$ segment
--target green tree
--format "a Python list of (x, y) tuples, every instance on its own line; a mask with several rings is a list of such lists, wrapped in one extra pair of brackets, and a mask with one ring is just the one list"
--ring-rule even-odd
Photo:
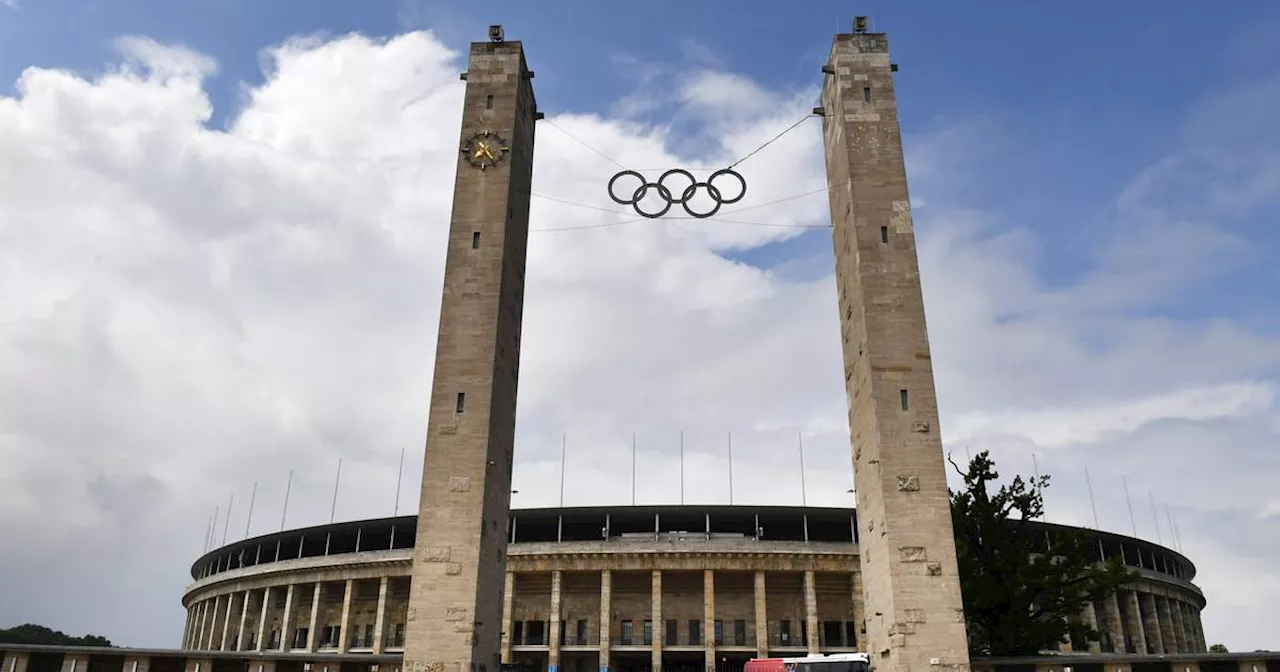
[(1010, 483), (994, 487), (999, 475), (986, 450), (971, 458), (967, 471), (951, 462), (964, 479), (964, 488), (951, 493), (952, 516), (955, 529), (961, 586), (971, 654), (987, 656), (1033, 655), (1067, 641), (1080, 645), (1100, 639), (1099, 633), (1077, 620), (1085, 604), (1122, 586), (1134, 576), (1118, 559), (1099, 564), (1096, 546), (1086, 534), (1055, 529), (1047, 533), (1044, 527), (1029, 524), (1043, 517), (1043, 492), (1049, 482), (1049, 476), (1026, 479), (1016, 475)]
[(1208, 649), (1208, 653), (1227, 653), (1229, 652), (1226, 646), (1220, 643), (1212, 644)]
[(112, 647), (112, 643), (105, 637), (94, 635), (88, 635), (81, 637), (73, 637), (41, 625), (28, 623), (7, 629), (0, 629), (0, 643), (38, 645)]

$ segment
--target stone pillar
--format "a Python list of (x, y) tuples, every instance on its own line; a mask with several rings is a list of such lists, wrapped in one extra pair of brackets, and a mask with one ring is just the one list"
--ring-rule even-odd
[(185, 672), (212, 672), (213, 664), (212, 659), (192, 658), (187, 658), (185, 665)]
[(319, 582), (314, 583), (313, 594), (305, 651), (314, 652), (317, 648), (317, 629), (320, 606), (323, 595), (323, 582)]
[(218, 650), (223, 651), (228, 650), (228, 641), (230, 632), (231, 618), (234, 606), (235, 593), (230, 593), (226, 595), (226, 607), (224, 611), (222, 630), (219, 643)]
[[(1093, 602), (1086, 602), (1081, 611), (1081, 618), (1082, 622), (1094, 631), (1100, 631), (1096, 610)], [(1099, 641), (1090, 641), (1088, 644), (1088, 652), (1092, 654), (1097, 654), (1101, 652), (1101, 646)]]
[(1268, 672), (1268, 668), (1266, 660), (1260, 659), (1255, 659), (1251, 660), (1240, 660), (1238, 664), (1239, 672)]
[[(189, 641), (193, 625), (195, 606), (194, 604), (187, 608), (187, 615), (183, 635), (181, 642), (181, 648), (185, 649), (189, 648)], [(0, 672), (3, 672), (3, 667), (0, 667)]]
[(247, 624), (247, 616), (249, 608), (251, 592), (247, 590), (242, 594), (242, 601), (239, 625), (234, 642), (235, 651), (243, 651), (245, 629)]
[(1160, 624), (1160, 620), (1154, 597), (1149, 593), (1139, 593), (1138, 598), (1142, 611), (1144, 631), (1148, 635), (1150, 642), (1149, 653), (1160, 654), (1165, 654), (1163, 630)]
[(68, 653), (64, 657), (63, 663), (61, 668), (61, 672), (87, 672), (89, 667), (89, 657), (85, 654), (72, 654)]
[(355, 584), (353, 580), (346, 580), (338, 638), (338, 650), (339, 654), (344, 654), (348, 652), (349, 646), (348, 644), (351, 638), (349, 633), (350, 627), (351, 606)]
[(804, 576), (804, 583), (807, 630), (807, 640), (808, 653), (812, 655), (820, 653), (820, 638), (816, 594), (816, 577), (814, 571), (805, 571)]
[(512, 653), (511, 649), (512, 645), (513, 608), (514, 586), (514, 573), (508, 570), (505, 574), (503, 600), (502, 627), (501, 654), (501, 664), (511, 664)]
[(651, 654), (651, 665), (653, 670), (660, 670), (662, 666), (662, 658), (664, 642), (664, 629), (662, 625), (662, 570), (652, 570), (651, 596), (652, 647)]
[(1192, 621), (1196, 634), (1199, 652), (1207, 652), (1208, 648), (1207, 642), (1205, 638), (1201, 616), (1201, 610), (1198, 608), (1193, 608), (1192, 613)]
[(705, 657), (704, 665), (707, 672), (715, 672), (716, 662), (716, 647), (714, 626), (715, 622), (715, 601), (714, 570), (704, 570), (704, 619), (703, 628)]
[(852, 609), (855, 632), (851, 633), (854, 638), (851, 642), (851, 646), (856, 645), (860, 651), (867, 651), (865, 645), (865, 615), (862, 576), (860, 571), (856, 571), (851, 574), (853, 608)]
[(266, 650), (267, 625), (271, 600), (271, 586), (263, 588), (262, 603), (257, 631), (256, 640), (254, 649), (257, 651), (262, 651)]
[(4, 672), (26, 672), (29, 658), (29, 654), (25, 652), (9, 652), (4, 655), (1, 670)]
[(548, 672), (558, 672), (560, 661), (561, 624), (562, 612), (562, 588), (563, 576), (561, 570), (552, 570), (550, 605)]
[(599, 662), (600, 672), (608, 672), (610, 665), (611, 621), (611, 570), (601, 570), (600, 607)]
[(1106, 624), (1106, 631), (1112, 643), (1113, 653), (1126, 653), (1123, 627), (1117, 598), (1115, 593), (1109, 593), (1103, 599), (1103, 613)]
[(221, 596), (218, 596), (213, 599), (213, 603), (211, 609), (211, 614), (209, 622), (209, 628), (206, 640), (202, 647), (207, 650), (212, 650), (214, 645), (217, 628), (217, 622), (220, 606), (221, 608)]
[(769, 649), (768, 636), (766, 575), (764, 571), (757, 570), (754, 575), (754, 600), (755, 630), (757, 657), (767, 658)]
[(282, 620), (279, 647), (279, 651), (286, 652), (292, 648), (292, 633), (294, 629), (294, 623), (296, 616), (294, 612), (295, 602), (296, 584), (289, 584), (286, 593), (286, 598)]
[(1147, 655), (1147, 642), (1136, 591), (1126, 590), (1123, 594), (1125, 610), (1125, 629), (1133, 643), (1136, 655)]
[(201, 648), (204, 640), (206, 624), (207, 624), (207, 601), (202, 601), (197, 604), (198, 618), (198, 626), (196, 630), (193, 634), (193, 640), (189, 649), (197, 650)]
[(385, 650), (385, 638), (386, 618), (387, 598), (389, 587), (389, 577), (383, 576), (380, 581), (378, 600), (375, 615), (375, 622), (373, 648), (373, 655), (382, 655)]
[(1162, 647), (1165, 654), (1173, 654), (1178, 652), (1177, 644), (1174, 633), (1173, 621), (1170, 612), (1170, 606), (1165, 596), (1153, 594), (1152, 599), (1156, 609), (1156, 613), (1160, 631)]
[(126, 656), (124, 662), (121, 672), (149, 672), (150, 666), (150, 657), (146, 655), (140, 655), (136, 656)]
[(1175, 598), (1169, 598), (1169, 607), (1174, 633), (1174, 639), (1176, 643), (1178, 653), (1185, 653), (1190, 651), (1185, 635), (1185, 630), (1179, 601)]

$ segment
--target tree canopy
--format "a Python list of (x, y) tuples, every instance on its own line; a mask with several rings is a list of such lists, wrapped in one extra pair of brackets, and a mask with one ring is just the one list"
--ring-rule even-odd
[(1010, 482), (995, 487), (999, 475), (986, 450), (972, 457), (966, 470), (951, 462), (964, 479), (964, 488), (950, 493), (961, 584), (971, 654), (987, 656), (1033, 655), (1067, 641), (1082, 646), (1101, 635), (1078, 619), (1087, 603), (1119, 588), (1134, 576), (1118, 559), (1099, 562), (1098, 549), (1086, 534), (1064, 529), (1049, 530), (1028, 523), (1043, 518), (1043, 492), (1050, 480), (1048, 475), (1029, 478), (1015, 476)]
[(28, 623), (7, 629), (0, 629), (0, 643), (36, 645), (71, 646), (106, 647), (113, 647), (112, 643), (107, 638), (96, 635), (87, 635), (80, 637), (74, 637), (41, 625)]

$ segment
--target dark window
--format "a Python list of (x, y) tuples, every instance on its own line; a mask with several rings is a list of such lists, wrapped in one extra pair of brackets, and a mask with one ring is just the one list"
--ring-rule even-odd
[(293, 648), (302, 648), (306, 644), (309, 628), (298, 628), (295, 632), (294, 641), (292, 645)]
[[(457, 393), (456, 412), (458, 413), (463, 413), (465, 409), (465, 393), (461, 392)], [(905, 390), (904, 392), (904, 400), (905, 398)], [(904, 402), (904, 409), (905, 407), (905, 400)]]
[(544, 632), (545, 630), (545, 623), (541, 621), (528, 621), (526, 624), (526, 639), (525, 643), (529, 645), (545, 645), (546, 643)]
[[(888, 243), (888, 227), (883, 225), (880, 229), (880, 234), (882, 243)], [(478, 238), (479, 234), (477, 232), (476, 237), (478, 243)]]
[(666, 628), (664, 644), (669, 646), (678, 644), (678, 621), (673, 619), (666, 620)]
[(746, 621), (742, 619), (734, 620), (734, 646), (747, 646), (747, 632)]
[(826, 621), (822, 623), (822, 639), (824, 640), (820, 645), (824, 647), (832, 647), (843, 646), (842, 637), (842, 622), (838, 621)]
[(645, 620), (643, 623), (643, 645), (651, 645), (653, 642), (653, 625), (651, 620)]
[(799, 645), (804, 646), (809, 646), (809, 634), (807, 628), (807, 620), (803, 620), (799, 622), (800, 628), (800, 640)]
[(364, 632), (364, 636), (362, 644), (363, 647), (372, 647), (373, 643), (373, 624), (366, 624)]
[(622, 645), (630, 645), (632, 640), (633, 630), (633, 626), (632, 621), (628, 620), (621, 621), (621, 633), (619, 643)]
[(494, 95), (488, 95), (486, 99), (486, 109), (492, 109), (494, 100)]
[(863, 91), (864, 95), (864, 102), (869, 103), (871, 102), (871, 87), (864, 87)]
[(473, 232), (472, 243), (472, 249), (478, 249), (481, 235), (480, 232), (476, 231), (477, 232)]
[(567, 622), (563, 620), (560, 621), (559, 644), (560, 646), (564, 646), (566, 642), (567, 634)]
[(850, 621), (845, 623), (846, 637), (846, 646), (853, 647), (858, 647), (857, 627), (856, 622)]
[(695, 646), (702, 644), (702, 621), (698, 620), (688, 620), (688, 634), (689, 638), (688, 645)]
[(511, 643), (518, 646), (523, 644), (523, 637), (524, 625), (523, 621), (514, 621), (513, 623), (511, 639)]
[(724, 644), (723, 621), (719, 619), (713, 621), (714, 634), (714, 645), (720, 646)]
[(790, 646), (791, 635), (790, 628), (791, 624), (789, 620), (781, 620), (779, 623), (780, 645), (785, 646)]
[(397, 648), (402, 648), (404, 644), (405, 623), (396, 623), (394, 631), (394, 637), (393, 646)]
[(900, 401), (902, 410), (909, 410), (908, 391), (903, 388), (900, 392)]
[(588, 644), (588, 624), (587, 620), (583, 619), (577, 621), (576, 630), (576, 643), (580, 645), (584, 645)]

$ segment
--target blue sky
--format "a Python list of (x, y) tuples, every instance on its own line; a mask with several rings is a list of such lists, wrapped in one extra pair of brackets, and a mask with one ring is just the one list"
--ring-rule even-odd
[[(1104, 529), (1130, 531), (1119, 479), (1173, 507), (1209, 598), (1208, 633), (1236, 648), (1276, 647), (1269, 619), (1280, 599), (1280, 499), (1275, 494), (1280, 386), (1280, 232), (1280, 6), (1272, 2), (889, 2), (462, 2), (318, 0), (0, 0), (0, 155), (17, 166), (0, 184), (0, 456), (0, 536), (33, 540), (0, 560), (0, 591), (42, 623), (146, 645), (173, 645), (184, 570), (215, 504), (261, 480), (264, 507), (283, 497), (284, 474), (296, 468), (290, 526), (327, 521), (333, 462), (344, 457), (342, 518), (381, 516), (401, 448), (411, 446), (404, 473), (418, 469), (445, 232), (452, 176), (463, 63), (420, 29), (460, 54), (494, 22), (525, 43), (541, 108), (551, 119), (629, 161), (709, 161), (727, 131), (740, 146), (792, 122), (797, 95), (816, 90), (832, 34), (863, 13), (890, 35), (946, 445), (988, 447), (1008, 470), (1053, 472), (1049, 519), (1080, 525), (1092, 521), (1082, 466), (1090, 466)], [(794, 472), (789, 440), (805, 431), (810, 504), (847, 505), (849, 460), (829, 233), (701, 227), (684, 222), (532, 237), (516, 473), (523, 506), (554, 503), (562, 431), (582, 446), (574, 505), (612, 502), (628, 488), (632, 430), (653, 448), (641, 468), (674, 474), (676, 433), (690, 435), (690, 468), (708, 502), (722, 495), (719, 437), (731, 428), (741, 490), (795, 503), (777, 474)], [(785, 197), (823, 183), (814, 121), (747, 164), (753, 199)], [(535, 190), (605, 207), (599, 160), (555, 130), (539, 130)], [(289, 154), (297, 145), (334, 156), (415, 154), (396, 169), (360, 170)], [(200, 59), (192, 51), (217, 60), (217, 74), (110, 75), (127, 56), (144, 62), (141, 73)], [(537, 201), (535, 226), (593, 224), (601, 213)], [(813, 224), (827, 221), (820, 196), (752, 214)], [(110, 608), (127, 595), (153, 618), (116, 623)], [(54, 583), (94, 604), (69, 610), (42, 588)], [(690, 87), (717, 91), (721, 107), (690, 104)], [(137, 568), (117, 585), (101, 581), (101, 566)], [(125, 34), (145, 37), (124, 49), (111, 43)], [(649, 499), (671, 498), (657, 477)], [(214, 418), (192, 436), (191, 417)], [(200, 128), (206, 96), (215, 112)], [(388, 42), (341, 38), (353, 31)]]

